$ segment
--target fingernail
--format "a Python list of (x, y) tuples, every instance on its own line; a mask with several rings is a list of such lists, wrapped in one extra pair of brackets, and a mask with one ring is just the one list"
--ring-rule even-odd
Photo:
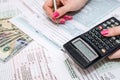
[(71, 16), (65, 15), (64, 18), (66, 20), (72, 20), (73, 17)]
[(66, 19), (65, 21), (65, 19), (60, 19), (60, 24), (65, 24)]
[(106, 30), (102, 30), (100, 33), (103, 35), (107, 35), (109, 32), (107, 29)]
[(53, 18), (55, 18), (59, 16), (59, 13), (58, 12), (54, 12), (53, 14)]

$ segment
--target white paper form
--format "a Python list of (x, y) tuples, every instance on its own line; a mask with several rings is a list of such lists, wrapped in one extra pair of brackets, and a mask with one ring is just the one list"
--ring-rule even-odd
[(120, 1), (118, 0), (113, 0), (115, 1), (111, 0), (90, 0), (88, 4), (87, 3), (87, 7), (86, 5), (85, 8), (81, 10), (81, 11), (76, 14), (75, 13), (74, 20), (82, 24), (87, 27), (93, 27), (94, 23), (95, 25), (97, 21), (98, 23), (100, 19), (101, 19), (113, 11), (117, 8), (120, 7)]
[[(27, 1), (27, 3), (25, 2), (26, 4), (30, 4), (27, 6), (31, 9), (32, 9), (32, 14), (28, 9), (29, 15), (24, 13), (25, 16), (29, 23), (31, 23), (31, 25), (35, 27), (38, 31), (39, 32), (40, 32), (44, 35), (45, 35), (46, 38), (48, 38), (48, 43), (52, 43), (57, 45), (57, 46), (61, 47), (61, 45), (65, 43), (68, 39), (69, 40), (77, 35), (78, 35), (84, 32), (85, 30), (90, 28), (92, 26), (90, 25), (95, 25), (98, 21), (99, 20), (100, 20), (112, 11), (118, 7), (119, 7), (119, 2), (116, 0), (115, 1), (115, 2), (110, 0), (106, 0), (104, 5), (102, 0), (94, 0), (95, 4), (102, 2), (101, 4), (103, 4), (102, 6), (97, 6), (102, 10), (101, 12), (105, 14), (101, 15), (96, 13), (96, 15), (94, 19), (93, 19), (92, 15), (90, 16), (88, 20), (92, 21), (92, 22), (88, 24), (88, 26), (84, 26), (87, 25), (82, 22), (80, 21), (84, 21), (86, 20), (87, 22), (87, 19), (83, 20), (77, 20), (76, 17), (75, 18), (75, 20), (70, 21), (65, 24), (67, 25), (61, 25), (58, 27), (53, 24), (54, 23), (49, 22), (48, 18), (47, 17), (43, 11), (42, 9), (42, 5), (41, 6), (41, 8), (38, 8), (42, 10), (38, 10), (37, 11), (38, 7), (37, 8), (34, 6), (38, 6), (31, 3), (35, 2), (35, 0), (32, 2)], [(111, 67), (109, 66), (114, 66), (113, 64), (108, 64), (110, 65), (103, 64), (104, 63), (106, 63), (106, 61), (102, 62), (103, 63), (102, 64), (104, 67), (104, 69), (99, 69), (98, 67), (96, 71), (93, 66), (91, 69), (87, 70), (85, 70), (85, 71), (79, 68), (77, 68), (76, 72), (78, 72), (77, 74), (79, 78), (79, 79), (84, 80), (108, 80), (106, 79), (113, 80), (119, 80), (119, 77), (115, 77), (118, 73), (115, 72), (119, 69), (113, 71), (113, 67)], [(91, 5), (94, 7), (92, 8), (87, 7), (88, 10), (91, 9), (95, 10), (94, 12), (96, 12), (96, 10), (97, 10), (99, 10), (95, 8), (98, 7), (93, 5), (92, 4), (94, 3), (90, 2), (92, 3)], [(106, 3), (107, 5), (107, 11), (104, 11), (104, 9), (102, 9), (106, 7)], [(59, 35), (54, 36), (55, 33), (53, 32), (58, 32), (59, 34)], [(117, 62), (118, 64), (116, 66), (119, 67), (119, 63)], [(117, 6), (112, 6), (113, 5), (112, 3), (114, 3), (114, 5), (115, 5)], [(97, 64), (100, 66), (102, 66), (100, 65), (101, 63)], [(110, 73), (114, 72), (114, 75)], [(69, 35), (67, 36), (64, 35), (63, 34)], [(44, 1), (41, 1), (41, 3), (43, 4), (42, 2)], [(85, 11), (83, 10), (83, 12), (87, 12)], [(39, 13), (38, 15), (38, 11), (40, 11)], [(114, 64), (116, 63), (114, 60)], [(33, 7), (35, 8), (33, 9), (32, 7)], [(92, 12), (90, 13), (91, 15), (92, 13)], [(74, 15), (76, 16), (78, 14)], [(61, 32), (62, 30), (64, 32)], [(107, 69), (108, 67), (110, 68), (108, 69)], [(109, 4), (107, 3), (110, 2)], [(84, 14), (79, 14), (82, 15)], [(95, 19), (96, 21), (93, 20)], [(95, 72), (97, 71), (98, 73)], [(111, 75), (112, 77), (109, 76)], [(38, 4), (37, 2), (36, 4)], [(29, 5), (33, 5), (31, 6)], [(59, 33), (63, 33), (61, 34)], [(62, 37), (61, 35), (62, 35), (63, 35)], [(65, 37), (65, 41), (64, 39)], [(79, 73), (78, 71), (79, 69)], [(40, 7), (40, 4), (39, 5)], [(73, 34), (74, 33), (76, 34)], [(106, 71), (107, 70), (109, 71)], [(105, 73), (102, 73), (103, 72)]]
[[(71, 78), (67, 70), (61, 60), (61, 59), (65, 57), (63, 57), (59, 55), (59, 57), (54, 57), (55, 52), (49, 51), (44, 47), (40, 45), (39, 46), (36, 42), (32, 42), (29, 46), (24, 49), (18, 54), (8, 61), (9, 62), (4, 63), (0, 63), (0, 80), (65, 80), (63, 79), (67, 80), (67, 79), (71, 80)], [(61, 71), (61, 73), (60, 74), (56, 73), (55, 69), (56, 70), (58, 70), (55, 65), (56, 64), (61, 67), (59, 67), (59, 71)], [(57, 60), (55, 59), (57, 58)], [(52, 68), (51, 66), (52, 64)], [(63, 72), (64, 70), (64, 74)], [(63, 76), (65, 77), (62, 77)]]
[(17, 7), (15, 7), (18, 3), (17, 4), (17, 0), (0, 0), (0, 19), (3, 18), (9, 18), (19, 14), (20, 12)]

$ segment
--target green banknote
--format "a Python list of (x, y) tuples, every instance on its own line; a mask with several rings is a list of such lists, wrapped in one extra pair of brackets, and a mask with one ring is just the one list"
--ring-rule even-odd
[(10, 20), (8, 19), (0, 19), (0, 60), (5, 61), (6, 61), (12, 56), (18, 53), (19, 53), (20, 49), (21, 50), (30, 43), (33, 39), (31, 38), (26, 34), (14, 25), (8, 21)]

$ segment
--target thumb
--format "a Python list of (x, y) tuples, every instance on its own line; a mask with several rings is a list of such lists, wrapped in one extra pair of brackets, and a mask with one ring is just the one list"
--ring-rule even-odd
[(118, 27), (114, 27), (106, 29), (102, 31), (101, 32), (102, 35), (107, 36), (115, 36), (120, 35), (120, 26), (116, 26)]
[(113, 54), (108, 57), (109, 59), (113, 59), (120, 58), (120, 49)]

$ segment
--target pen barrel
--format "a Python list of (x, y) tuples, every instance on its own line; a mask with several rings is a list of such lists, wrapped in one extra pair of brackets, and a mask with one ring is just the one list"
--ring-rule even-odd
[(54, 11), (57, 10), (57, 1), (55, 0), (53, 0)]

